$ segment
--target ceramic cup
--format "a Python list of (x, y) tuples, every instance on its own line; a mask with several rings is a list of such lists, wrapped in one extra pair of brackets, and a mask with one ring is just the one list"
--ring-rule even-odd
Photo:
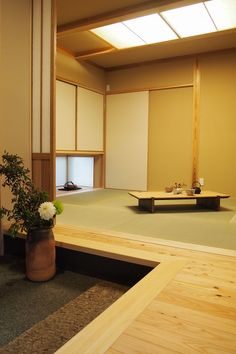
[(183, 190), (184, 189), (177, 187), (179, 188), (174, 188), (173, 190), (173, 194), (181, 194)]
[(188, 196), (193, 196), (194, 194), (194, 189), (188, 189), (187, 188), (186, 193)]
[(172, 186), (169, 186), (165, 187), (165, 192), (167, 193), (171, 193), (173, 191), (173, 187)]

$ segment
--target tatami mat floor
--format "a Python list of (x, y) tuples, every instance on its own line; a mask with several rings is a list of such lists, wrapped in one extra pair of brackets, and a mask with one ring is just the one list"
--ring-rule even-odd
[(58, 225), (73, 225), (86, 228), (106, 231), (117, 232), (121, 234), (141, 236), (150, 238), (154, 240), (164, 240), (194, 245), (199, 245), (232, 250), (236, 250), (236, 200), (232, 198), (221, 201), (221, 207), (220, 211), (215, 211), (204, 209), (197, 209), (195, 205), (194, 201), (174, 201), (174, 205), (169, 202), (164, 201), (160, 204), (156, 206), (156, 212), (152, 214), (138, 209), (136, 199), (130, 196), (127, 191), (103, 189), (88, 192), (58, 197), (64, 204), (64, 212), (57, 219)]

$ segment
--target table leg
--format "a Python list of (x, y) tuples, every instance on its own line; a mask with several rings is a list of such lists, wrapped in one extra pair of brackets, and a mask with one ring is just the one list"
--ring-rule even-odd
[(139, 199), (139, 208), (146, 210), (147, 210), (152, 213), (153, 213), (155, 209), (154, 198), (150, 198), (148, 199)]
[(215, 210), (219, 210), (220, 208), (220, 197), (210, 197), (208, 198), (201, 198), (197, 199), (197, 206), (209, 208)]

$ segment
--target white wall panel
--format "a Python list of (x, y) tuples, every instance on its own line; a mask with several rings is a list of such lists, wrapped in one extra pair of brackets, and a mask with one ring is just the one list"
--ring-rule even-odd
[(51, 88), (52, 90), (51, 81), (51, 1), (43, 0), (43, 17), (42, 40), (42, 153), (49, 153), (51, 149), (51, 97)]
[(75, 130), (76, 122), (75, 124), (76, 116), (76, 86), (57, 80), (56, 85), (56, 150), (75, 150)]
[(147, 190), (147, 157), (148, 135), (148, 91), (142, 92), (128, 93), (111, 95), (107, 96), (106, 138), (106, 187), (111, 188), (124, 189), (143, 190)]
[(32, 49), (33, 66), (32, 75), (32, 149), (33, 153), (41, 153), (41, 87), (39, 83), (41, 82), (41, 21), (41, 2), (34, 0), (33, 3), (33, 31), (32, 36), (33, 34)]
[(52, 6), (53, 2), (50, 0), (32, 0), (33, 7), (32, 10), (33, 17), (32, 46), (32, 122), (32, 149), (33, 153), (50, 153), (51, 149), (51, 137), (53, 133), (51, 130), (51, 111), (52, 107), (51, 105), (53, 81), (52, 78), (52, 38)]
[(103, 102), (104, 98), (102, 94), (97, 93), (80, 87), (78, 87), (77, 94), (77, 150), (103, 151)]

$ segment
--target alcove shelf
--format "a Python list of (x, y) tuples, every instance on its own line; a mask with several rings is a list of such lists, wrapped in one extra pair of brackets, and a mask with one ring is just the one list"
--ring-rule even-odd
[(94, 151), (72, 150), (57, 150), (56, 152), (56, 156), (79, 156), (77, 157), (83, 156), (87, 156), (91, 157), (102, 156), (104, 155), (104, 152), (102, 151)]

